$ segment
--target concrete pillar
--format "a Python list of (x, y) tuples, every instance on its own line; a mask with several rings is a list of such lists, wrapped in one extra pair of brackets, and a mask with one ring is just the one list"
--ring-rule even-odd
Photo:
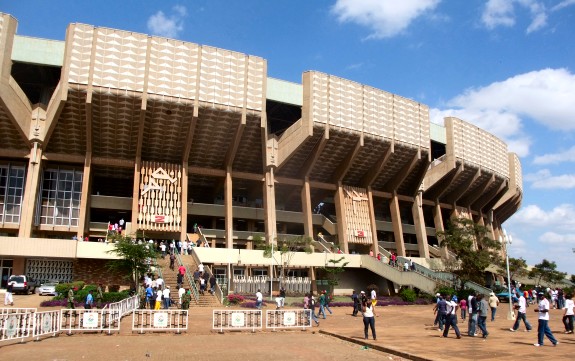
[(87, 153), (86, 156), (83, 173), (83, 177), (81, 194), (80, 207), (80, 211), (78, 223), (78, 231), (77, 236), (79, 240), (82, 236), (86, 237), (88, 235), (89, 227), (89, 214), (90, 202), (91, 194), (90, 196), (91, 180), (91, 153)]
[(264, 218), (266, 238), (267, 243), (276, 242), (277, 229), (276, 218), (275, 188), (274, 167), (269, 167), (265, 175), (263, 192), (264, 200), (264, 211), (265, 209)]
[(42, 167), (41, 161), (42, 155), (42, 149), (36, 145), (35, 147), (31, 149), (30, 156), (28, 164), (25, 187), (24, 190), (24, 196), (22, 200), (22, 205), (26, 205), (26, 207), (22, 207), (19, 232), (18, 237), (31, 237), (32, 229), (34, 222), (34, 218), (41, 175)]
[(140, 209), (139, 202), (140, 189), (141, 165), (141, 158), (137, 157), (135, 162), (134, 169), (133, 193), (132, 208), (132, 215), (131, 220), (132, 226), (132, 230), (135, 234), (139, 230), (138, 221), (139, 213)]
[(311, 195), (309, 181), (309, 177), (305, 177), (303, 186), (301, 192), (301, 198), (303, 218), (304, 231), (304, 235), (308, 237), (314, 238), (313, 229)]
[(226, 248), (233, 248), (233, 202), (231, 167), (227, 167), (226, 173), (225, 184), (225, 198), (224, 202), (225, 204), (225, 226)]
[(375, 213), (372, 188), (368, 186), (367, 191), (368, 203), (369, 211), (370, 223), (372, 238), (373, 242), (371, 246), (373, 253), (376, 257), (379, 252), (377, 232), (377, 228), (375, 218)]
[(180, 234), (180, 240), (183, 241), (187, 239), (187, 232), (188, 210), (188, 166), (185, 162), (182, 165), (181, 190), (181, 215), (180, 213), (181, 218), (180, 227), (181, 227)]
[(423, 211), (423, 207), (421, 197), (421, 193), (418, 193), (414, 200), (412, 208), (412, 212), (414, 220), (415, 229), (417, 241), (418, 245), (419, 257), (429, 258), (429, 249), (428, 245), (425, 225), (425, 221)]
[[(433, 213), (434, 221), (436, 232), (444, 232), (445, 230), (445, 226), (444, 228), (443, 222), (440, 203), (436, 201), (436, 202), (433, 209)], [(442, 258), (447, 260), (448, 256), (448, 253), (446, 248), (441, 247), (441, 242), (439, 238), (438, 239)]]
[(400, 210), (398, 197), (396, 192), (394, 192), (390, 201), (390, 210), (395, 241), (396, 251), (398, 256), (406, 256), (405, 246), (403, 236), (403, 232), (402, 228)]
[(337, 185), (337, 189), (334, 197), (338, 222), (337, 223), (338, 238), (340, 247), (344, 253), (349, 254), (348, 235), (347, 228), (345, 224), (346, 215), (345, 212), (345, 200), (344, 191), (341, 182)]

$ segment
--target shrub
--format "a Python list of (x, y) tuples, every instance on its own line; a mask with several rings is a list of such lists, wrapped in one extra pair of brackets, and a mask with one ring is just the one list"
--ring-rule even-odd
[(400, 296), (403, 301), (410, 302), (415, 302), (417, 298), (417, 296), (416, 292), (412, 289), (408, 288), (405, 288), (400, 291)]
[(119, 292), (120, 288), (120, 285), (109, 285), (108, 287), (108, 291), (111, 292)]
[(437, 290), (437, 293), (439, 293), (443, 296), (449, 295), (453, 295), (457, 293), (456, 292), (454, 288), (450, 287), (442, 287)]
[(129, 292), (129, 290), (123, 290), (125, 291), (117, 292), (107, 292), (103, 294), (103, 303), (111, 303), (118, 302), (122, 300), (130, 297)]
[(243, 296), (236, 294), (229, 294), (227, 297), (228, 302), (231, 304), (239, 304), (243, 302), (244, 302), (245, 298)]

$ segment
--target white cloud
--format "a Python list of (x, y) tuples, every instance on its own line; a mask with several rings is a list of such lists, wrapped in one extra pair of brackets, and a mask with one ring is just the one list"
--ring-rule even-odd
[(565, 0), (552, 7), (551, 11), (557, 11), (569, 6), (574, 5), (575, 5), (575, 0)]
[(515, 24), (514, 12), (513, 3), (508, 0), (489, 0), (486, 4), (482, 16), (482, 21), (488, 29), (492, 29), (498, 26), (505, 26), (509, 27)]
[(545, 228), (551, 228), (564, 230), (575, 231), (575, 206), (572, 204), (562, 204), (547, 212), (536, 205), (528, 205), (520, 209), (509, 221), (510, 224), (522, 227), (547, 229)]
[(375, 0), (337, 0), (336, 4), (333, 6), (332, 11), (337, 17), (340, 22), (352, 22), (369, 28), (373, 31), (368, 38), (389, 38), (402, 33), (414, 20), (432, 10), (440, 3), (440, 0), (403, 0), (399, 2)]
[(563, 152), (558, 153), (546, 154), (539, 156), (535, 157), (533, 163), (539, 165), (554, 164), (558, 164), (564, 162), (575, 162), (575, 145), (569, 149)]
[(575, 188), (575, 174), (565, 174), (557, 176), (553, 176), (548, 169), (543, 169), (534, 173), (526, 174), (523, 178), (525, 182), (531, 183), (531, 187), (535, 189), (568, 189)]
[(153, 15), (148, 19), (147, 26), (152, 35), (157, 35), (175, 39), (183, 29), (183, 18), (187, 16), (187, 9), (183, 6), (178, 6), (172, 7), (173, 14), (168, 17), (161, 11), (159, 11)]
[(525, 8), (529, 10), (531, 17), (531, 22), (527, 28), (526, 33), (530, 33), (541, 29), (546, 26), (548, 17), (546, 9), (543, 2), (534, 0), (488, 0), (483, 11), (481, 19), (484, 25), (489, 29), (493, 29), (499, 26), (512, 27), (516, 24), (515, 6)]
[(532, 140), (522, 132), (524, 120), (533, 120), (553, 130), (571, 131), (575, 130), (575, 74), (570, 73), (567, 69), (544, 69), (518, 75), (499, 82), (495, 82), (484, 87), (472, 88), (466, 90), (446, 103), (447, 109), (431, 109), (430, 116), (432, 121), (439, 124), (443, 124), (443, 117), (454, 116), (472, 123), (485, 130), (505, 140), (509, 146), (509, 150), (515, 152), (520, 156), (527, 156)]
[(540, 236), (539, 239), (542, 243), (555, 244), (575, 244), (575, 234), (560, 234), (553, 232), (546, 232)]

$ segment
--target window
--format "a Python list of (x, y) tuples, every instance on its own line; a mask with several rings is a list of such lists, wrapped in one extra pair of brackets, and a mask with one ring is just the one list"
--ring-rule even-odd
[(23, 196), (25, 170), (24, 166), (14, 166), (8, 165), (6, 166), (0, 166), (0, 223), (20, 223), (20, 217), (21, 207)]
[(253, 276), (267, 276), (268, 272), (268, 270), (266, 269), (253, 269)]
[(81, 171), (62, 169), (46, 169), (43, 174), (42, 188), (40, 193), (41, 199), (40, 224), (47, 225), (59, 225), (75, 227), (78, 226), (78, 222), (80, 210), (81, 193), (83, 173)]

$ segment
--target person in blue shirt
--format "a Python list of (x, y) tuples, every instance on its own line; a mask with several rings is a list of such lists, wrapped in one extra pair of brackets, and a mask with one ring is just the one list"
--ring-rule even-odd
[(93, 294), (92, 296), (93, 291), (91, 290), (90, 290), (86, 298), (85, 305), (85, 309), (91, 309), (93, 305), (94, 301)]

